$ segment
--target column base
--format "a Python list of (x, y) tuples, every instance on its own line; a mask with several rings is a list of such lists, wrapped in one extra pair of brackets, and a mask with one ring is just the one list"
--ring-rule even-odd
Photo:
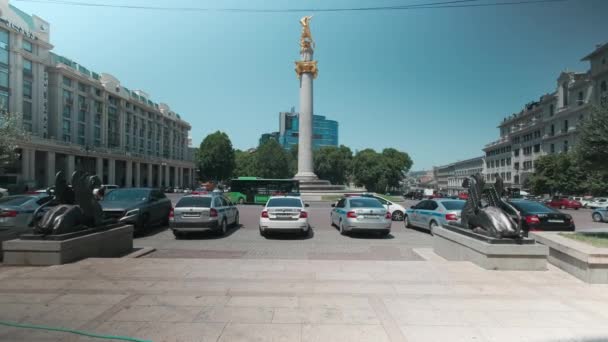
[(317, 175), (313, 172), (298, 172), (293, 178), (293, 179), (303, 181), (311, 181), (318, 180), (318, 179)]

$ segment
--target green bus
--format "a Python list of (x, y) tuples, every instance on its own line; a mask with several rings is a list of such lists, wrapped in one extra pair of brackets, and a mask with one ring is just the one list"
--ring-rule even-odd
[(283, 195), (290, 195), (299, 194), (299, 181), (291, 179), (266, 179), (255, 177), (239, 177), (230, 181), (230, 191), (227, 195), (232, 202), (241, 204), (245, 203), (264, 204), (267, 202), (270, 196)]

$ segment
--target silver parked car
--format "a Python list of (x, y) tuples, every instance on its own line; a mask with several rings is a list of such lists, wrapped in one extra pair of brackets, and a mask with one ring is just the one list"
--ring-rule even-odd
[(391, 214), (384, 205), (374, 198), (366, 197), (346, 197), (339, 200), (336, 204), (332, 204), (333, 209), (330, 216), (332, 226), (337, 226), (343, 235), (353, 231), (375, 231), (387, 236), (390, 232), (392, 219)]
[(292, 196), (274, 196), (269, 199), (266, 204), (261, 213), (259, 221), (259, 227), (260, 235), (266, 236), (269, 231), (296, 232), (303, 235), (308, 234), (310, 228), (308, 220), (308, 213), (305, 208), (309, 205), (303, 203), (300, 197)]
[(602, 208), (596, 208), (592, 213), (592, 218), (594, 222), (608, 222), (608, 208), (604, 207)]
[(424, 200), (406, 210), (406, 214), (404, 220), (404, 224), (406, 228), (417, 227), (430, 230), (428, 231), (433, 235), (433, 229), (438, 226), (442, 226), (448, 224), (460, 225), (461, 216), (461, 212), (466, 202), (463, 200), (441, 199), (432, 199), (430, 200)]
[(170, 215), (170, 226), (176, 238), (178, 238), (189, 232), (214, 231), (222, 235), (226, 234), (229, 226), (239, 226), (239, 212), (237, 207), (231, 202), (223, 196), (215, 194), (206, 194), (204, 195), (188, 195), (183, 197), (177, 202)]
[(0, 251), (1, 249), (1, 242), (16, 238), (21, 234), (29, 232), (31, 229), (29, 226), (33, 218), (34, 211), (53, 198), (46, 194), (29, 194), (27, 195), (17, 195), (0, 198)]

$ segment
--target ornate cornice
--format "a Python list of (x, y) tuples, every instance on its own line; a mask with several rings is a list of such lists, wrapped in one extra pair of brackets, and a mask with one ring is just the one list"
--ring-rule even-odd
[(296, 65), (295, 70), (298, 77), (300, 78), (303, 73), (311, 73), (313, 76), (313, 78), (316, 78), (318, 73), (317, 62), (318, 61), (296, 61), (295, 64)]

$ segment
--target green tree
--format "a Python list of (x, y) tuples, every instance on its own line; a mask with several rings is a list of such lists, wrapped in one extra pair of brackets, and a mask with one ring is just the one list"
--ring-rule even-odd
[(353, 173), (355, 184), (358, 186), (364, 186), (369, 191), (383, 191), (382, 186), (386, 185), (386, 181), (380, 178), (384, 178), (383, 161), (383, 157), (372, 149), (365, 149), (358, 152), (354, 157), (352, 163)]
[(350, 174), (353, 156), (349, 147), (342, 145), (339, 147), (329, 146), (320, 148), (314, 152), (313, 156), (314, 160), (314, 171), (320, 179), (327, 180), (334, 184), (345, 184), (347, 181)]
[(384, 177), (388, 187), (391, 188), (400, 188), (400, 181), (404, 179), (407, 173), (410, 169), (413, 163), (413, 162), (407, 153), (399, 151), (393, 148), (387, 148), (382, 151), (382, 155), (384, 159), (385, 169), (385, 175)]
[(15, 160), (15, 151), (18, 145), (18, 142), (24, 140), (26, 137), (22, 124), (22, 117), (20, 114), (12, 113), (0, 113), (0, 171)]
[(257, 176), (258, 174), (256, 167), (256, 161), (255, 152), (250, 152), (246, 151), (236, 150), (235, 153), (235, 165), (234, 176), (240, 177), (245, 176)]
[(288, 154), (276, 140), (270, 139), (259, 146), (259, 147), (255, 154), (255, 168), (258, 173), (256, 176), (266, 178), (277, 178), (281, 179), (290, 177), (290, 171), (289, 167)]
[(608, 107), (594, 107), (591, 111), (590, 115), (584, 120), (580, 128), (577, 152), (585, 166), (591, 169), (598, 170), (608, 170)]
[(295, 145), (291, 147), (287, 153), (289, 168), (289, 178), (292, 178), (297, 173), (298, 167), (298, 145)]
[(229, 179), (232, 175), (235, 167), (235, 154), (230, 140), (227, 134), (223, 132), (217, 131), (209, 135), (201, 142), (198, 154), (198, 161), (201, 178), (208, 180), (221, 181)]
[(580, 194), (586, 192), (585, 185), (587, 178), (587, 174), (581, 169), (578, 157), (575, 153), (562, 153), (543, 156), (536, 160), (535, 165), (535, 172), (529, 178), (530, 186), (533, 192), (540, 194), (544, 193), (555, 194)]

